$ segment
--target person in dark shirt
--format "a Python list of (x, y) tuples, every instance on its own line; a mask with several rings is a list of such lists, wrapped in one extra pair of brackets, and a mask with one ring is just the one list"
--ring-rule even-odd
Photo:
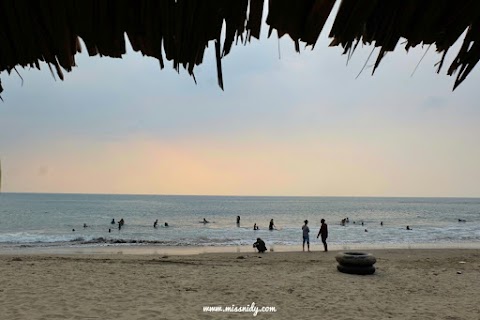
[(258, 238), (257, 237), (257, 241), (253, 244), (253, 247), (257, 249), (259, 253), (262, 253), (266, 251), (267, 249), (265, 243), (262, 239)]
[(321, 219), (321, 226), (318, 234), (317, 236), (317, 240), (321, 235), (321, 239), (324, 246), (324, 251), (326, 252), (328, 251), (326, 239), (328, 238), (328, 227), (326, 223), (325, 224), (325, 219)]
[(271, 218), (269, 225), (269, 230), (273, 230), (276, 229), (274, 224), (274, 220), (272, 219)]

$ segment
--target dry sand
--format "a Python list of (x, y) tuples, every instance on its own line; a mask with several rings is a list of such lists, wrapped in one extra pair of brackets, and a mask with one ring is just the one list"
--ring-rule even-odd
[(396, 250), (371, 250), (377, 259), (377, 272), (370, 276), (347, 275), (337, 271), (334, 257), (339, 252), (270, 252), (265, 254), (243, 253), (222, 253), (175, 256), (149, 255), (18, 255), (0, 255), (0, 319), (237, 319), (254, 318), (252, 313), (207, 313), (202, 311), (202, 306), (242, 306), (252, 304), (276, 307), (277, 313), (259, 313), (255, 318), (274, 319), (472, 319), (480, 320), (480, 250), (463, 249), (415, 250)]

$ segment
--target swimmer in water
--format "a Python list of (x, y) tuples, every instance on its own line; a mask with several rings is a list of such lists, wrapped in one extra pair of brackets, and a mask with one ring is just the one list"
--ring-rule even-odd
[(154, 228), (157, 228), (158, 224), (158, 219), (156, 219), (153, 225)]
[(208, 221), (204, 218), (203, 219), (203, 223), (205, 224), (210, 222)]

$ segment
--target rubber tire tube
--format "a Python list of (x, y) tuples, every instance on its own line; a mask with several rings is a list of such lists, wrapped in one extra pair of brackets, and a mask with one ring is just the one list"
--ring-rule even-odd
[(361, 275), (369, 275), (373, 274), (376, 270), (374, 266), (361, 266), (363, 267), (355, 266), (351, 266), (337, 265), (337, 270), (343, 273)]
[(337, 262), (341, 265), (348, 266), (371, 266), (376, 263), (376, 258), (372, 255), (368, 253), (358, 252), (342, 252), (338, 254), (335, 256)]

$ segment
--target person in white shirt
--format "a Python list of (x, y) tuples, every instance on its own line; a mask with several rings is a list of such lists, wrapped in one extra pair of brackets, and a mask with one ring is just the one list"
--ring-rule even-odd
[(302, 226), (303, 234), (303, 243), (302, 248), (304, 252), (305, 250), (305, 243), (307, 243), (308, 251), (310, 252), (309, 234), (310, 231), (308, 225), (308, 220), (305, 220), (304, 223), (306, 223)]

